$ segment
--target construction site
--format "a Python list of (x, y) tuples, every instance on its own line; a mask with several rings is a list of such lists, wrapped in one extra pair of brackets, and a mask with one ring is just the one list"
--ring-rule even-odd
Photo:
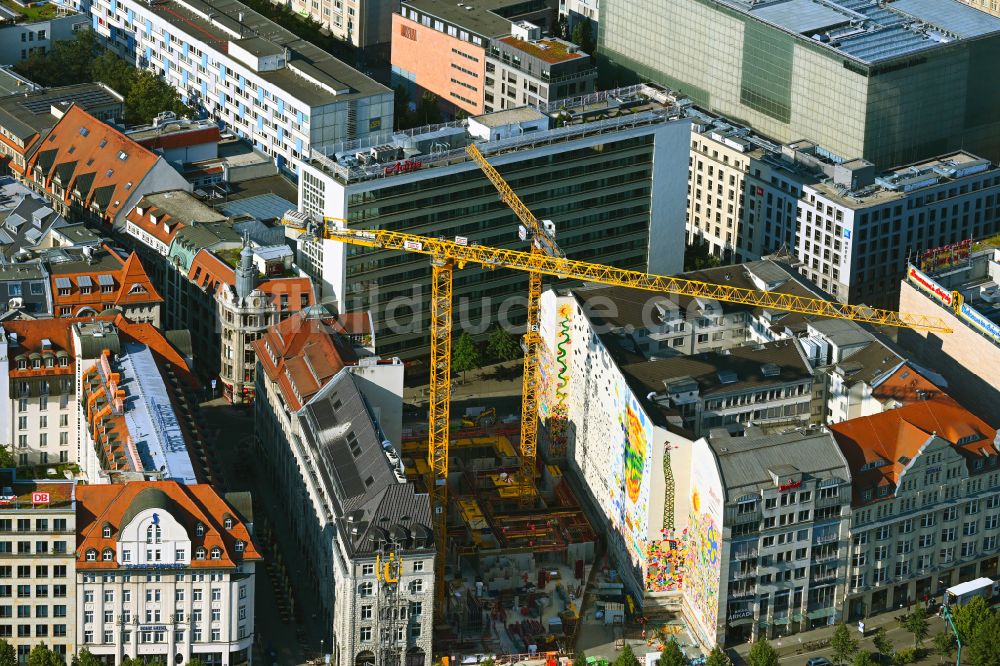
[[(640, 420), (633, 416), (609, 428), (607, 449), (624, 434), (628, 446), (600, 471), (605, 480), (616, 476), (616, 488), (589, 487), (587, 479), (567, 479), (569, 429), (582, 426), (568, 422), (565, 411), (565, 381), (545, 390), (540, 372), (544, 343), (539, 328), (543, 277), (601, 284), (882, 325), (943, 330), (937, 318), (907, 315), (801, 296), (650, 274), (565, 258), (554, 239), (555, 224), (537, 219), (473, 144), (466, 149), (522, 224), (519, 237), (530, 241), (530, 252), (478, 245), (461, 236), (451, 240), (385, 230), (348, 228), (348, 221), (327, 217), (318, 231), (324, 238), (383, 252), (407, 252), (428, 255), (431, 265), (430, 376), (426, 392), (427, 426), (411, 431), (401, 442), (402, 461), (407, 477), (430, 497), (435, 545), (434, 653), (474, 664), (487, 656), (504, 664), (542, 657), (552, 662), (594, 645), (595, 635), (611, 636), (612, 652), (623, 648), (628, 627), (654, 651), (674, 639), (692, 656), (714, 645), (714, 637), (697, 641), (685, 625), (680, 604), (646, 604), (647, 565), (676, 583), (683, 565), (678, 542), (669, 537), (674, 527), (674, 485), (668, 470), (659, 490), (663, 529), (659, 540), (670, 552), (654, 553), (645, 522), (652, 508), (642, 482), (651, 451)], [(524, 271), (529, 275), (520, 416), (498, 422), (496, 408), (478, 407), (460, 415), (452, 412), (453, 274), (469, 266)], [(626, 586), (604, 551), (611, 540), (637, 556), (613, 559), (643, 574), (638, 585)], [(611, 513), (598, 507), (609, 491), (630, 497), (634, 515), (624, 512), (627, 536)], [(661, 448), (662, 467), (670, 469), (670, 454)], [(548, 415), (542, 429), (542, 401), (547, 401)], [(583, 624), (587, 623), (586, 641), (579, 641)], [(679, 593), (674, 582), (662, 589)], [(555, 363), (567, 352), (559, 346)]]
[[(445, 588), (449, 635), (434, 636), (447, 654), (518, 654), (571, 651), (578, 626), (581, 599), (595, 563), (597, 536), (558, 464), (543, 465), (537, 481), (530, 489), (527, 503), (516, 480), (520, 469), (518, 446), (520, 424), (498, 426), (495, 422), (456, 428), (450, 439), (449, 495), (452, 509), (447, 534), (449, 552)], [(429, 476), (426, 432), (403, 438), (403, 462), (411, 479), (419, 484)]]

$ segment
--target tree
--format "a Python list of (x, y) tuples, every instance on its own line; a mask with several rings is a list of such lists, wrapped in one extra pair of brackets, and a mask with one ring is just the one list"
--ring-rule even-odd
[(954, 634), (949, 630), (945, 630), (934, 635), (932, 640), (936, 652), (943, 657), (945, 661), (950, 661), (951, 657), (955, 650), (956, 644)]
[(82, 648), (73, 659), (74, 666), (102, 666), (101, 662), (86, 648)]
[(516, 340), (503, 326), (496, 325), (490, 335), (487, 344), (487, 352), (489, 356), (501, 362), (512, 360), (521, 355), (521, 349)]
[(18, 662), (15, 647), (6, 641), (7, 640), (0, 639), (0, 666), (16, 666)]
[(81, 30), (72, 39), (56, 41), (46, 53), (38, 52), (15, 66), (15, 71), (44, 86), (58, 86), (91, 81), (91, 63), (100, 48), (92, 30)]
[(867, 651), (860, 651), (855, 657), (852, 662), (852, 666), (876, 666), (877, 662), (872, 655), (872, 654)]
[(94, 60), (91, 67), (91, 78), (96, 82), (101, 82), (112, 88), (123, 96), (128, 96), (135, 78), (137, 70), (124, 60), (110, 51), (106, 51)]
[(925, 608), (918, 604), (916, 608), (910, 614), (906, 615), (902, 623), (903, 627), (914, 636), (914, 648), (921, 646), (928, 633), (928, 622)]
[(172, 111), (180, 115), (189, 115), (192, 111), (181, 102), (177, 90), (151, 72), (144, 70), (137, 70), (126, 98), (126, 123), (131, 124), (146, 124), (152, 121), (161, 111)]
[(749, 666), (778, 666), (779, 661), (778, 656), (776, 651), (765, 638), (761, 637), (754, 643), (749, 652), (747, 658), (747, 662)]
[(726, 653), (717, 645), (712, 649), (705, 662), (705, 666), (733, 666), (732, 661)]
[(463, 331), (455, 343), (452, 353), (451, 366), (454, 371), (463, 373), (463, 381), (465, 378), (465, 373), (469, 370), (479, 368), (481, 364), (481, 359), (479, 350), (469, 334)]
[(998, 637), (1000, 637), (1000, 614), (990, 613), (989, 618), (985, 621), (979, 623), (972, 632), (970, 637), (967, 641), (963, 641), (963, 659), (968, 663), (978, 666), (1000, 666), (1000, 645), (998, 645)]
[(396, 129), (408, 129), (415, 126), (414, 111), (408, 88), (403, 85), (398, 85), (394, 87), (394, 125)]
[[(206, 666), (205, 662), (198, 658), (193, 658), (187, 662), (187, 666)], [(482, 662), (481, 662), (480, 666), (493, 666), (493, 662), (492, 658), (488, 658)]]
[(438, 124), (442, 122), (442, 114), (438, 104), (438, 97), (432, 93), (425, 91), (422, 96), (416, 108), (415, 115), (415, 126), (421, 126), (434, 124)]
[(891, 658), (894, 651), (894, 644), (888, 639), (885, 627), (881, 626), (876, 629), (873, 638), (873, 643), (878, 654), (885, 659)]
[(582, 49), (586, 53), (591, 54), (594, 49), (591, 26), (589, 20), (579, 20), (572, 30), (571, 41)]
[(614, 666), (640, 666), (637, 658), (632, 650), (631, 646), (626, 642), (625, 646), (614, 662)]
[(710, 253), (709, 243), (699, 238), (695, 238), (693, 242), (686, 247), (684, 258), (684, 270), (687, 271), (709, 268), (721, 265), (721, 260)]
[(658, 662), (657, 666), (687, 666), (688, 661), (687, 658), (675, 640), (668, 640), (665, 645)]
[(572, 666), (587, 666), (587, 657), (585, 652), (582, 650), (575, 654)]
[[(13, 452), (5, 446), (0, 446), (0, 468), (15, 468), (17, 465)], [(1, 661), (0, 666), (3, 666)]]
[(977, 596), (965, 604), (955, 609), (952, 618), (959, 636), (965, 645), (969, 642), (979, 626), (989, 622), (993, 614), (986, 600)]
[(28, 666), (66, 666), (62, 657), (46, 647), (44, 643), (40, 643), (32, 648), (28, 656), (27, 662)]
[(858, 650), (858, 640), (852, 636), (849, 629), (841, 622), (836, 628), (831, 639), (832, 660), (838, 664), (846, 663), (852, 660)]

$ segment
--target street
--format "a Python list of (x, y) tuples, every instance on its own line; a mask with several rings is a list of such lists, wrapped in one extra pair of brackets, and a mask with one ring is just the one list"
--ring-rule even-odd
[[(304, 569), (291, 563), (299, 561), (294, 553), (282, 552), (281, 544), (292, 543), (282, 532), (285, 522), (280, 512), (285, 503), (273, 494), (253, 447), (253, 408), (233, 407), (221, 398), (201, 404), (206, 436), (218, 475), (216, 482), (223, 492), (248, 491), (252, 493), (254, 516), (254, 538), (266, 561), (258, 567), (255, 598), (256, 632), (255, 660), (266, 666), (289, 666), (303, 663), (319, 654), (322, 631), (309, 609), (316, 607), (315, 590), (309, 587), (310, 578), (304, 575)], [(298, 614), (294, 612), (296, 601), (301, 604)]]

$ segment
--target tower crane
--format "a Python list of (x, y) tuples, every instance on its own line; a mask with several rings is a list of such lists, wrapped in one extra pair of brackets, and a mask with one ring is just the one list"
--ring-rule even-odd
[[(523, 338), (523, 377), (519, 452), (518, 501), (523, 506), (528, 504), (534, 496), (533, 490), (536, 468), (538, 418), (538, 391), (540, 382), (539, 363), (539, 350), (541, 342), (539, 331), (540, 301), (542, 290), (542, 274), (532, 269), (529, 273), (529, 283), (526, 326)], [(473, 143), (467, 147), (466, 152), (477, 164), (498, 191), (501, 200), (513, 210), (523, 225), (523, 235), (531, 244), (531, 253), (539, 256), (566, 257), (554, 240), (554, 228), (539, 221)]]
[(330, 220), (333, 224), (324, 223), (323, 238), (383, 250), (395, 250), (428, 255), (432, 264), (431, 343), (431, 369), (428, 454), (431, 477), (428, 484), (437, 550), (436, 565), (435, 614), (443, 612), (445, 591), (444, 568), (447, 523), (450, 372), (452, 314), (451, 300), (453, 272), (473, 263), (487, 269), (507, 268), (562, 279), (569, 279), (754, 306), (876, 325), (928, 330), (943, 333), (951, 332), (943, 320), (932, 316), (909, 314), (782, 293), (773, 293), (670, 276), (662, 276), (554, 256), (549, 254), (488, 247), (394, 231), (348, 229), (344, 223)]

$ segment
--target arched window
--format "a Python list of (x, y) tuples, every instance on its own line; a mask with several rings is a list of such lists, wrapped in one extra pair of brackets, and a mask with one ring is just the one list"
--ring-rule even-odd
[(114, 551), (109, 548), (103, 551), (103, 555), (102, 557), (103, 561), (113, 561), (114, 557)]
[(97, 553), (96, 549), (88, 549), (86, 553), (86, 561), (92, 562), (97, 560)]
[(205, 528), (203, 524), (199, 522), (196, 526), (196, 536), (204, 536), (204, 534)]
[(156, 524), (152, 524), (147, 527), (146, 543), (151, 544), (155, 543), (157, 544), (161, 543), (162, 534), (160, 525)]
[(237, 540), (235, 543), (235, 551), (239, 553), (240, 553), (244, 552), (245, 546), (244, 542), (241, 540)]
[(205, 547), (198, 547), (195, 552), (195, 558), (198, 560), (204, 560), (206, 555)]
[(102, 533), (103, 538), (107, 539), (112, 537), (112, 530), (111, 526), (106, 524), (103, 528)]
[(224, 521), (224, 525), (225, 529), (229, 530), (233, 528), (233, 520), (231, 517), (227, 516)]
[(217, 560), (221, 559), (222, 549), (216, 546), (211, 549), (211, 560)]

